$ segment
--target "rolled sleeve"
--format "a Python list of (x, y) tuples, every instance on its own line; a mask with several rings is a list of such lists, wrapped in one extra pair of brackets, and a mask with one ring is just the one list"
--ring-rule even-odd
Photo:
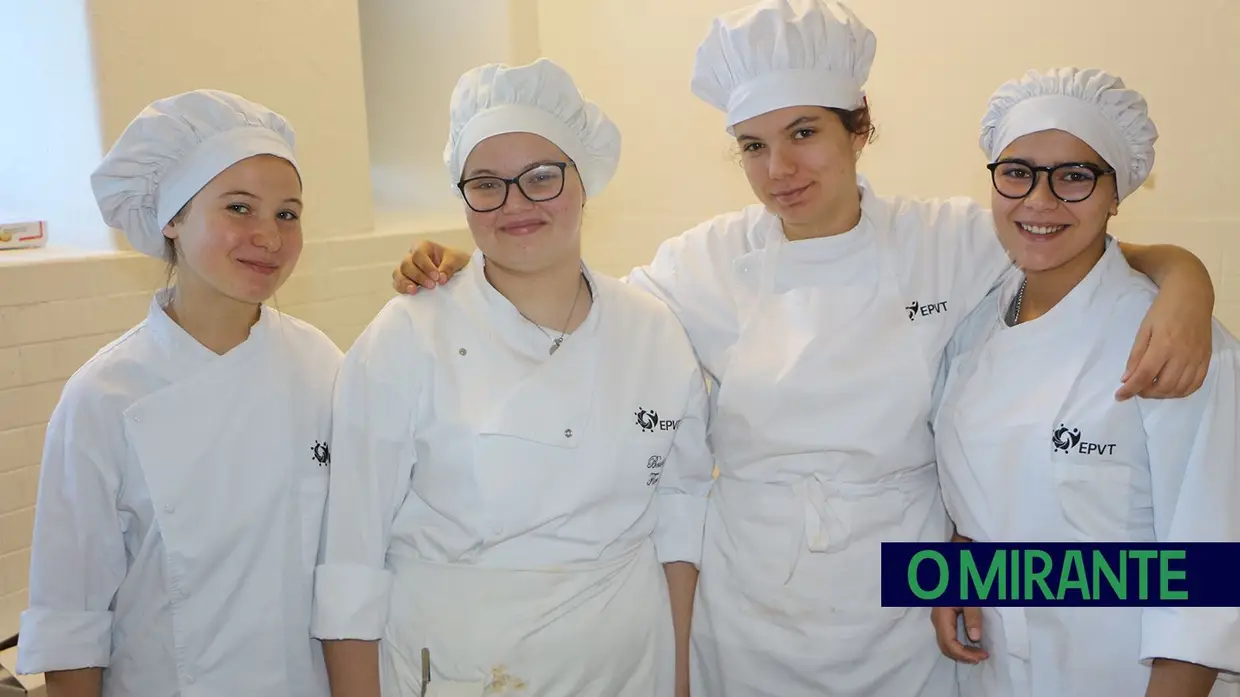
[[(1240, 542), (1240, 509), (1234, 500), (1240, 487), (1240, 436), (1235, 428), (1240, 419), (1240, 345), (1215, 320), (1214, 353), (1204, 385), (1195, 393), (1180, 399), (1138, 399), (1147, 435), (1156, 538), (1161, 542)], [(1143, 664), (1159, 658), (1189, 662), (1219, 670), (1221, 680), (1240, 683), (1240, 607), (1153, 607), (1143, 610), (1141, 654)]]
[(21, 616), (17, 672), (27, 674), (108, 666), (112, 649), (113, 599), (129, 568), (117, 501), (121, 482), (115, 465), (123, 448), (109, 426), (109, 416), (88, 383), (78, 380), (70, 382), (49, 421), (41, 464), (30, 559), (29, 607)]
[(56, 671), (108, 666), (111, 652), (111, 636), (113, 613), (109, 611), (62, 611), (33, 607), (22, 614), (19, 638), (17, 672), (26, 675)]
[(658, 515), (654, 536), (657, 557), (661, 563), (686, 562), (699, 566), (701, 561), (708, 494), (714, 480), (714, 461), (708, 446), (707, 435), (709, 406), (704, 378), (700, 370), (694, 370), (689, 386), (690, 394), (685, 414), (678, 428), (659, 485), (656, 502)]
[(658, 502), (659, 524), (656, 528), (655, 541), (657, 556), (660, 563), (687, 562), (699, 567), (702, 553), (706, 502), (704, 497), (685, 494), (661, 495)]
[(349, 349), (336, 380), (331, 447), (332, 455), (324, 528), (324, 547), (316, 570), (311, 625), (312, 635), (321, 640), (376, 640), (382, 637), (394, 575), (384, 568), (394, 521), (407, 492), (416, 457), (413, 441), (415, 403), (419, 394), (419, 353), (407, 310), (402, 309), (411, 299), (398, 297), (388, 304)]
[(312, 635), (323, 640), (353, 639), (364, 640), (380, 640), (387, 619), (393, 574), (385, 569), (377, 569), (355, 564), (339, 564), (318, 566), (315, 573), (315, 588), (312, 619)]
[(1145, 609), (1142, 620), (1141, 662), (1148, 665), (1158, 658), (1188, 662), (1219, 670), (1219, 679), (1228, 682), (1240, 682), (1240, 608), (1182, 608), (1161, 607)]

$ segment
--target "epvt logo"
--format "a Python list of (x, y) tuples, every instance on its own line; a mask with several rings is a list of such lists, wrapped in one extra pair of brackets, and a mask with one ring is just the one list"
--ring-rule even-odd
[(945, 301), (923, 304), (916, 301), (905, 307), (910, 321), (912, 321), (918, 317), (923, 317), (946, 312), (947, 302)]
[(329, 466), (331, 461), (330, 445), (326, 442), (320, 442), (316, 440), (311, 449), (313, 460), (320, 466)]
[(1067, 453), (1074, 451), (1086, 455), (1109, 455), (1114, 453), (1115, 443), (1102, 444), (1083, 440), (1079, 429), (1073, 428), (1069, 429), (1063, 423), (1052, 433), (1052, 442), (1056, 451)]
[(637, 425), (645, 432), (677, 430), (680, 420), (660, 420), (657, 413), (652, 410), (647, 410), (643, 408), (639, 408), (635, 413)]

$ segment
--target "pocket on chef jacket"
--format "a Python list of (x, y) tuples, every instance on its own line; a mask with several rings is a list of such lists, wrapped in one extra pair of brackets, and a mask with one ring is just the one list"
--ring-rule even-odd
[(308, 475), (301, 477), (298, 489), (298, 498), (303, 569), (309, 574), (313, 574), (319, 556), (320, 544), (329, 479), (327, 469), (323, 467)]
[(1056, 454), (1052, 457), (1053, 473), (1058, 497), (1064, 517), (1079, 541), (1119, 541), (1128, 539), (1133, 518), (1132, 497), (1133, 469), (1126, 463), (1104, 460), (1085, 461), (1066, 455)]

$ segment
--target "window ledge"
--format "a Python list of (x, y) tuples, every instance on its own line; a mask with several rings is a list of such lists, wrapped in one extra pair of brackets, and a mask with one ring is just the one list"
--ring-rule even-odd
[(0, 250), (0, 267), (30, 265), (53, 262), (59, 262), (79, 260), (96, 260), (120, 258), (138, 255), (131, 250), (109, 250), (89, 249), (60, 245), (49, 245), (44, 247), (21, 249), (10, 249)]

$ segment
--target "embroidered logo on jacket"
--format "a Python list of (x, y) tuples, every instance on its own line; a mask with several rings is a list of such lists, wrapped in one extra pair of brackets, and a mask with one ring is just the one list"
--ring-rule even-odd
[(312, 456), (319, 466), (329, 466), (331, 461), (330, 445), (326, 442), (321, 442), (316, 440), (312, 448)]
[(648, 433), (656, 430), (665, 431), (673, 431), (678, 429), (680, 420), (660, 420), (657, 412), (643, 408), (639, 408), (635, 413), (636, 423), (643, 431)]
[(647, 463), (648, 475), (647, 486), (655, 486), (661, 478), (661, 474), (665, 460), (662, 456), (654, 455), (649, 458)]
[(1091, 442), (1083, 440), (1080, 430), (1075, 428), (1070, 429), (1063, 424), (1052, 432), (1052, 442), (1055, 450), (1060, 452), (1067, 453), (1074, 451), (1086, 455), (1109, 455), (1114, 453), (1115, 443), (1104, 444)]
[(905, 307), (908, 314), (909, 321), (913, 321), (917, 316), (927, 316), (946, 312), (947, 302), (943, 301), (935, 303), (922, 304), (916, 301)]
[(645, 432), (653, 432), (658, 422), (658, 416), (656, 412), (647, 410), (643, 408), (639, 408), (639, 410), (635, 413), (637, 425)]

